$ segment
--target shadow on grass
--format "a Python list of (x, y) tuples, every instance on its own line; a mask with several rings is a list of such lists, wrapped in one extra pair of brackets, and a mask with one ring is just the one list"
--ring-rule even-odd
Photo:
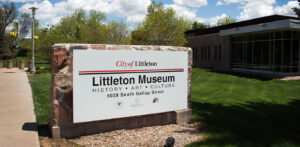
[(236, 76), (243, 78), (246, 78), (255, 79), (263, 81), (269, 81), (277, 78), (281, 78), (283, 77), (272, 75), (274, 76), (270, 75), (265, 75), (257, 73), (248, 73), (236, 72), (232, 72), (234, 71), (229, 72), (213, 71), (209, 71), (207, 72), (218, 73), (229, 75)]
[(234, 106), (225, 106), (216, 104), (193, 102), (192, 105), (194, 120), (201, 123), (200, 127), (206, 132), (207, 136), (205, 140), (189, 144), (192, 146), (300, 146), (300, 103), (299, 99), (284, 105), (269, 103), (254, 103), (242, 104)]

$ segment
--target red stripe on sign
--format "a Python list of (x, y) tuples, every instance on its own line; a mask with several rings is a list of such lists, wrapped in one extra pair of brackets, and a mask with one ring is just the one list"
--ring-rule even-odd
[(175, 68), (173, 69), (153, 69), (137, 70), (106, 70), (90, 71), (79, 71), (79, 74), (86, 73), (107, 73), (105, 72), (113, 73), (124, 72), (122, 73), (127, 72), (139, 72), (154, 71), (184, 71), (184, 69), (182, 68)]

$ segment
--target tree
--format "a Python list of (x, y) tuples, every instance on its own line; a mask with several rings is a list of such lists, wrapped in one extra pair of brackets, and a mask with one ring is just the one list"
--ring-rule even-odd
[(223, 25), (234, 23), (237, 22), (233, 19), (232, 19), (228, 16), (227, 16), (223, 18), (218, 20), (217, 24), (218, 26)]
[(128, 29), (127, 24), (122, 21), (119, 22), (115, 21), (107, 21), (106, 14), (102, 12), (98, 11), (92, 10), (87, 13), (82, 9), (78, 9), (70, 16), (62, 18), (60, 23), (52, 28), (54, 29), (65, 37), (64, 42), (77, 43), (99, 43), (122, 44), (127, 44), (128, 40)]
[[(82, 9), (77, 9), (74, 13), (61, 19), (60, 23), (59, 23), (48, 28), (37, 29), (36, 34), (40, 37), (36, 42), (36, 53), (39, 58), (48, 59), (50, 60), (51, 56), (52, 45), (55, 43), (81, 43), (104, 44), (128, 44), (129, 40), (128, 27), (126, 23), (122, 21), (119, 22), (115, 21), (107, 21), (105, 13), (99, 11), (93, 10), (87, 12)], [(22, 46), (26, 46), (26, 39)]]
[(30, 18), (30, 14), (28, 13), (22, 13), (21, 16), (21, 18)]
[(17, 12), (14, 3), (10, 3), (10, 5), (4, 4), (0, 7), (0, 55), (5, 55), (9, 54), (8, 40), (8, 35), (7, 37), (5, 31), (8, 25), (16, 18), (17, 14)]
[(132, 32), (131, 44), (136, 44), (159, 45), (168, 45), (181, 46), (185, 44), (186, 42), (184, 35), (184, 32), (188, 29), (190, 29), (190, 24), (181, 17), (177, 17), (175, 11), (171, 8), (164, 8), (163, 4), (162, 3), (158, 3), (152, 2), (148, 8), (148, 14), (147, 14), (145, 19), (142, 24), (138, 26), (136, 30)]
[(85, 22), (87, 15), (86, 17), (86, 12), (82, 9), (78, 9), (70, 16), (68, 16), (61, 19), (60, 23), (53, 28), (54, 29), (56, 29), (57, 33), (58, 33), (64, 36), (66, 41), (70, 43), (79, 43), (81, 38), (81, 34), (83, 31), (83, 25), (84, 27), (86, 20)]
[(78, 27), (82, 30), (80, 30), (80, 37), (78, 41), (77, 39), (77, 42), (84, 43), (104, 43), (106, 39), (105, 35), (106, 33), (106, 25), (105, 23), (107, 19), (105, 13), (99, 11), (91, 10), (87, 16), (85, 17), (84, 18), (85, 22), (84, 23), (80, 23), (81, 26)]
[[(300, 17), (300, 8), (294, 7), (293, 9), (295, 13), (298, 17), (299, 19)], [(300, 0), (298, 0), (299, 5), (300, 7)]]
[(116, 22), (117, 21), (112, 21), (107, 24), (107, 34), (106, 34), (108, 41), (109, 44), (129, 44), (129, 39), (128, 34), (129, 36), (129, 31), (128, 27), (124, 21)]
[(194, 21), (194, 23), (192, 25), (192, 29), (205, 29), (211, 27), (209, 25), (202, 23), (200, 23), (196, 21)]

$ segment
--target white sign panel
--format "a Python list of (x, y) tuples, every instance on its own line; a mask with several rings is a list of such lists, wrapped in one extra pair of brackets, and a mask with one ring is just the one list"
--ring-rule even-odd
[(140, 51), (110, 50), (73, 50), (73, 107), (74, 123), (110, 119), (149, 114), (187, 109), (187, 87), (188, 65), (188, 56), (187, 52), (181, 51)]

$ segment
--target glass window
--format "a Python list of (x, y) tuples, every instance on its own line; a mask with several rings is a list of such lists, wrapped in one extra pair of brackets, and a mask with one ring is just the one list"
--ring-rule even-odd
[(223, 46), (219, 45), (219, 61), (221, 61), (222, 53), (221, 51), (222, 47)]
[[(262, 62), (262, 53), (261, 49), (262, 43), (260, 42), (254, 42), (253, 45), (253, 63), (256, 64), (261, 64)], [(257, 66), (256, 68), (258, 68)]]
[(244, 57), (243, 52), (243, 43), (233, 43), (232, 46), (232, 61), (233, 63), (242, 64), (243, 62), (243, 55)]
[(249, 34), (247, 35), (246, 36), (247, 41), (252, 41), (252, 34)]
[(197, 47), (193, 47), (195, 48), (192, 48), (193, 52), (193, 57), (194, 59), (198, 59), (198, 52)]
[(294, 42), (293, 40), (292, 46), (293, 44), (292, 51), (292, 67), (293, 65), (292, 70), (292, 72), (296, 72), (300, 72), (300, 71), (298, 71), (299, 57), (299, 49), (300, 43), (299, 45), (300, 40), (295, 40)]
[(283, 39), (291, 39), (291, 31), (283, 31)]
[(239, 38), (244, 38), (242, 42), (232, 42), (232, 67), (246, 68), (260, 70), (280, 72), (299, 72), (299, 63), (300, 41), (300, 31), (293, 31), (287, 30), (289, 31), (280, 31), (264, 33), (260, 33), (246, 34), (233, 37), (237, 41), (239, 36)]
[(207, 60), (207, 46), (205, 46), (204, 49), (204, 60)]
[(215, 56), (215, 60), (216, 62), (218, 58), (217, 54), (218, 56), (217, 52), (218, 48), (219, 47), (215, 46), (215, 51), (214, 49)]
[(197, 46), (195, 49), (195, 52), (196, 50), (195, 55), (196, 59), (199, 59), (199, 51)]
[(246, 57), (246, 61), (248, 68), (251, 68), (251, 66), (253, 63), (252, 58), (253, 60), (252, 56), (253, 58), (252, 53), (253, 53), (252, 50), (252, 42), (248, 42), (247, 45), (246, 51), (247, 49), (246, 54), (247, 54)]
[(253, 40), (258, 41), (265, 40), (269, 40), (270, 36), (269, 33), (260, 33), (258, 34), (254, 34), (253, 36)]
[(203, 46), (201, 46), (201, 60), (205, 59), (204, 58), (204, 57), (203, 54), (204, 56)]
[(261, 48), (262, 62), (261, 69), (264, 70), (269, 70), (269, 66), (270, 50), (270, 41), (263, 41), (261, 44)]
[(279, 32), (275, 32), (275, 39), (282, 39), (282, 32), (281, 31)]
[(272, 41), (269, 42), (270, 48), (269, 53), (270, 51), (269, 63), (270, 69), (272, 72), (273, 68), (273, 62), (274, 48), (274, 42)]
[(208, 46), (208, 62), (210, 59), (210, 46)]
[(269, 55), (270, 57), (269, 48), (269, 41), (264, 41), (264, 43), (263, 41), (261, 45), (262, 59), (262, 64), (267, 65), (269, 64)]
[(300, 32), (298, 31), (293, 31), (293, 40), (298, 40), (299, 41), (300, 36)]
[(273, 56), (273, 66), (274, 66), (273, 70), (279, 72), (281, 71), (281, 59), (282, 45), (282, 41), (280, 40), (276, 40), (275, 43), (274, 51)]
[(243, 40), (243, 36), (236, 36), (232, 37), (232, 42), (242, 42)]
[(269, 33), (270, 37), (269, 36), (270, 40), (274, 40), (275, 36), (273, 35), (276, 33), (273, 32), (271, 32)]
[(291, 68), (291, 50), (292, 52), (291, 47), (291, 41), (289, 40), (283, 40), (282, 58), (282, 71), (285, 72), (290, 72)]
[(254, 33), (253, 38), (254, 41), (261, 40), (260, 34), (255, 34)]

